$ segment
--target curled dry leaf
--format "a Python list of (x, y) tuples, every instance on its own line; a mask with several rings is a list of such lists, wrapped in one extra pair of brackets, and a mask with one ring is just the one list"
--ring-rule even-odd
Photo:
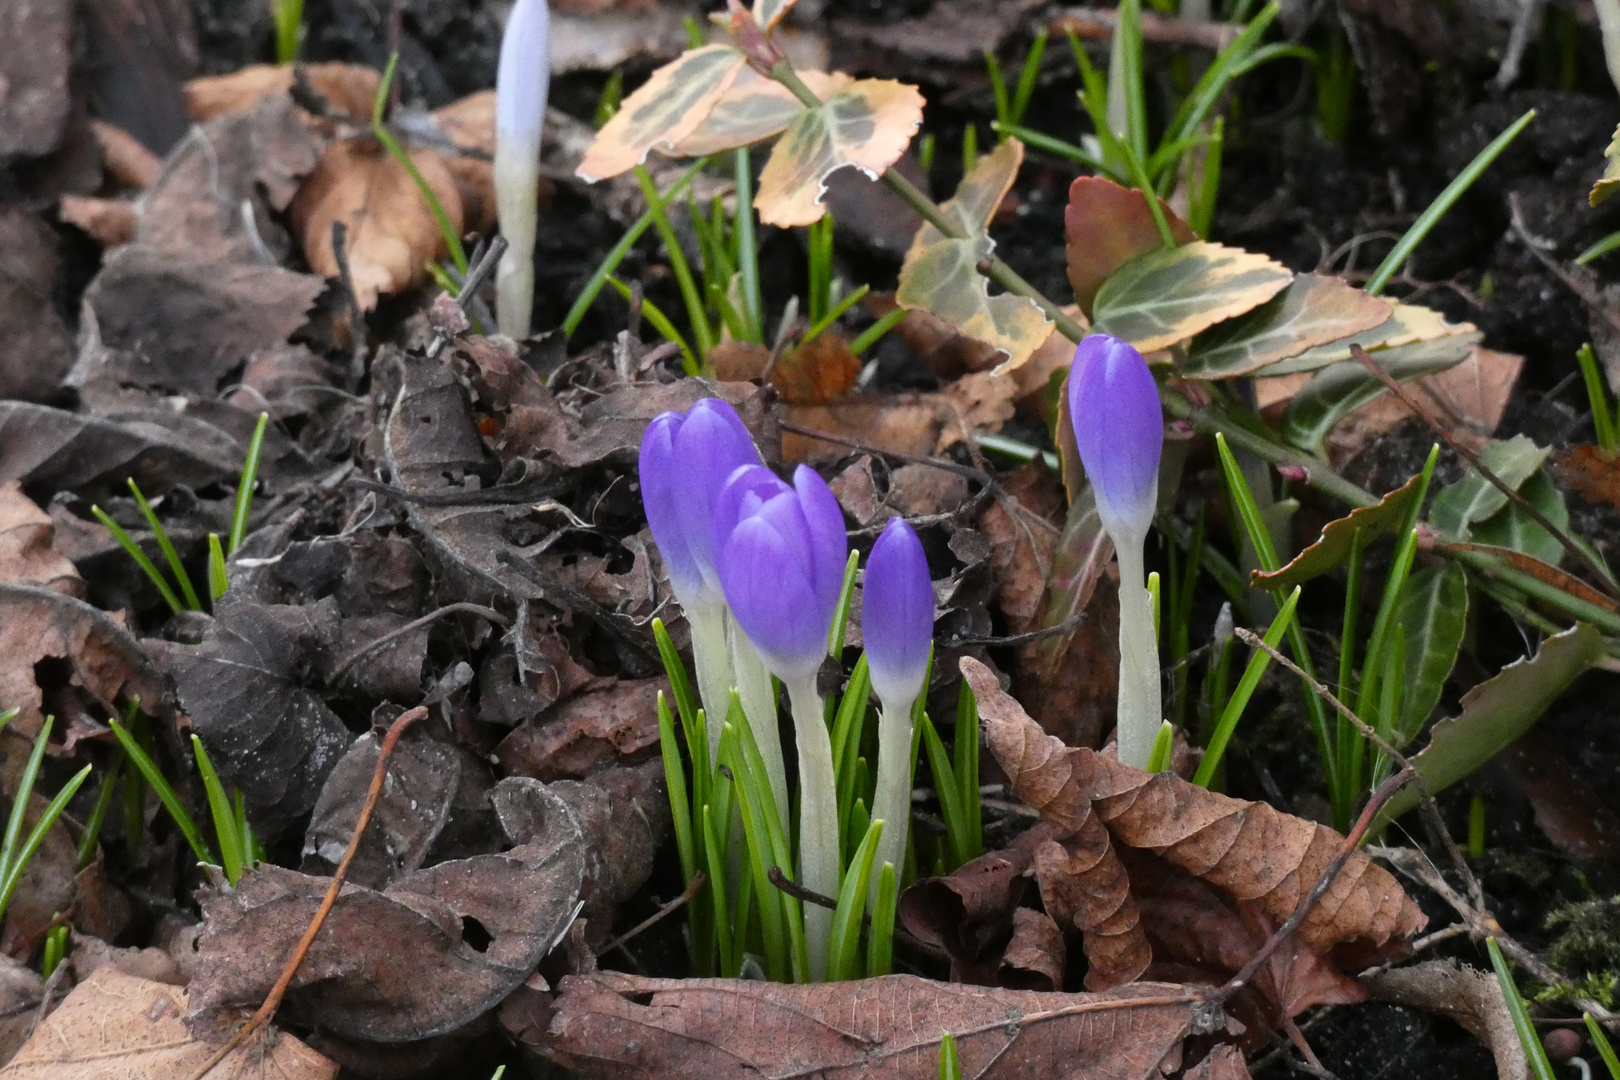
[(587, 1078), (701, 1080), (730, 1075), (908, 1080), (937, 1076), (941, 1038), (953, 1035), (963, 1075), (989, 1080), (1034, 1080), (1066, 1075), (1094, 1080), (1136, 1080), (1158, 1074), (1189, 1034), (1217, 1032), (1225, 1026), (1219, 1011), (1185, 986), (1145, 983), (1101, 994), (1060, 994), (951, 985), (903, 975), (820, 985), (787, 985), (724, 979), (649, 979), (606, 972), (564, 979), (545, 1054)]
[(822, 202), (828, 175), (850, 165), (875, 179), (902, 155), (921, 123), (924, 99), (915, 87), (892, 80), (863, 79), (847, 85), (815, 109), (804, 109), (776, 144), (761, 174), (755, 204), (763, 223), (784, 227), (813, 224), (826, 213)]
[(1554, 451), (1549, 468), (1561, 485), (1592, 503), (1605, 503), (1620, 510), (1620, 469), (1616, 465), (1616, 458), (1595, 445), (1581, 444)]
[[(331, 144), (293, 202), (290, 212), (312, 269), (330, 279), (340, 274), (332, 243), (332, 224), (341, 221), (347, 226), (346, 253), (357, 300), (364, 311), (375, 306), (379, 293), (397, 293), (423, 278), (425, 264), (439, 255), (446, 243), (435, 216), (412, 178), (381, 145), (366, 137)], [(455, 181), (437, 151), (416, 148), (408, 155), (446, 213), (453, 231), (459, 236), (463, 227), (463, 207)]]
[(14, 584), (38, 586), (80, 598), (85, 596), (85, 584), (72, 563), (54, 550), (52, 544), (55, 532), (51, 518), (24, 494), (20, 484), (14, 481), (0, 486), (0, 581)]
[(1056, 991), (1062, 988), (1066, 959), (1066, 947), (1062, 933), (1052, 918), (1045, 913), (1021, 906), (1013, 911), (1013, 935), (1003, 955), (1000, 982), (1014, 988), (1045, 991)]
[(667, 682), (661, 678), (625, 681), (580, 695), (521, 723), (495, 751), (506, 771), (548, 781), (566, 778), (581, 779), (623, 760), (645, 757), (658, 742), (656, 703), (659, 692), (669, 695)]
[[(1099, 288), (1107, 278), (1131, 259), (1162, 247), (1162, 240), (1143, 193), (1102, 177), (1079, 177), (1072, 183), (1065, 218), (1067, 271), (1078, 306), (1089, 317)], [(1197, 238), (1190, 226), (1161, 199), (1159, 203), (1178, 245), (1189, 243)]]
[(1013, 927), (1014, 914), (1026, 890), (1031, 870), (1031, 854), (1027, 847), (1016, 845), (1006, 850), (987, 853), (967, 862), (947, 876), (921, 879), (904, 890), (898, 902), (897, 918), (906, 931), (923, 943), (943, 951), (951, 960), (951, 982), (993, 986), (1005, 944)]
[(843, 397), (854, 387), (861, 370), (861, 361), (850, 351), (846, 339), (830, 328), (808, 342), (802, 343), (781, 359), (771, 373), (771, 383), (780, 391), (783, 402), (793, 405), (826, 405)]
[(1354, 508), (1346, 517), (1333, 520), (1324, 526), (1318, 539), (1275, 572), (1251, 571), (1251, 588), (1288, 589), (1331, 571), (1348, 559), (1356, 532), (1360, 532), (1364, 542), (1370, 543), (1375, 538), (1397, 530), (1417, 495), (1421, 477), (1415, 475), (1403, 485), (1387, 494), (1374, 506)]
[[(180, 1018), (187, 1007), (187, 992), (179, 987), (126, 974), (113, 964), (105, 964), (90, 975), (49, 1015), (0, 1074), (6, 1080), (170, 1080), (191, 1075), (212, 1057), (217, 1047), (191, 1038)], [(333, 1080), (339, 1066), (284, 1032), (273, 1032), (267, 1040), (237, 1048), (208, 1074), (223, 1080)]]
[(1101, 991), (1137, 980), (1147, 969), (1152, 957), (1136, 900), (1131, 893), (1131, 881), (1099, 816), (1087, 809), (1076, 830), (1058, 839), (1046, 839), (1035, 848), (1034, 859), (1043, 905), (1059, 926), (1080, 931), (1089, 967), (1084, 981), (1088, 990)]
[(1023, 159), (1023, 143), (1009, 137), (983, 158), (961, 182), (954, 197), (940, 208), (946, 217), (955, 222), (965, 239), (948, 238), (926, 222), (919, 230), (905, 258), (895, 299), (902, 308), (928, 310), (970, 337), (980, 340), (1007, 354), (1007, 360), (996, 370), (1001, 373), (1024, 364), (1051, 332), (1052, 325), (1030, 299), (1009, 294), (990, 297), (987, 280), (975, 268), (995, 250), (987, 228), (1015, 178)]
[[(1286, 920), (1336, 857), (1343, 840), (1329, 828), (1282, 813), (1266, 804), (1246, 802), (1200, 788), (1170, 773), (1148, 774), (1087, 748), (1072, 749), (1042, 732), (1017, 703), (1000, 689), (992, 673), (973, 658), (962, 658), (961, 668), (977, 696), (987, 741), (1017, 795), (1065, 835), (1077, 834), (1095, 812), (1116, 844), (1158, 855), (1164, 862), (1204, 882), (1231, 899), (1254, 907), (1273, 927)], [(1361, 961), (1397, 953), (1425, 923), (1426, 919), (1389, 873), (1358, 852), (1353, 854), (1296, 932), (1293, 939), (1318, 954)]]
[(626, 172), (643, 162), (650, 151), (660, 147), (675, 148), (703, 122), (746, 65), (746, 55), (731, 46), (717, 44), (691, 50), (653, 72), (647, 82), (624, 100), (618, 112), (604, 125), (576, 171), (580, 177), (590, 183)]
[[(204, 122), (218, 116), (251, 108), (264, 98), (289, 93), (295, 82), (294, 65), (251, 65), (225, 75), (190, 80), (184, 88), (187, 111), (194, 121)], [(358, 119), (369, 115), (380, 84), (380, 77), (375, 70), (363, 66), (333, 62), (300, 65), (311, 88), (335, 108)]]

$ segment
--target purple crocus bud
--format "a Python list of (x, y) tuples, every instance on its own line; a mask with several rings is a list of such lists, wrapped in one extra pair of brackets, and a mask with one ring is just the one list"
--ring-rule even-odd
[(1157, 500), (1157, 480), (1163, 441), (1163, 418), (1156, 384), (1141, 354), (1128, 343), (1105, 333), (1086, 337), (1076, 349), (1068, 385), (1068, 408), (1081, 460), (1093, 488), (1101, 520), (1118, 545), (1122, 542), (1121, 532), (1138, 537), (1147, 535)]
[(812, 677), (827, 653), (827, 640), (842, 583), (847, 546), (841, 510), (825, 482), (811, 468), (798, 466), (792, 487), (759, 464), (734, 471), (721, 493), (713, 518), (719, 573), (726, 599), (737, 622), (773, 673), (787, 681)]
[(909, 709), (926, 677), (934, 619), (934, 598), (926, 557), (914, 530), (903, 518), (893, 517), (873, 547), (866, 569), (860, 622), (871, 681), (886, 709)]
[(679, 495), (674, 501), (694, 564), (708, 588), (718, 595), (722, 589), (715, 563), (717, 548), (713, 515), (721, 491), (729, 477), (740, 467), (761, 464), (760, 456), (744, 423), (730, 404), (718, 398), (702, 398), (688, 410), (674, 443), (675, 460), (679, 463)]
[(676, 463), (675, 441), (684, 424), (685, 417), (672, 411), (659, 414), (647, 427), (640, 448), (639, 469), (642, 498), (649, 526), (668, 572), (673, 589), (683, 606), (689, 607), (698, 600), (705, 587), (704, 580), (687, 539), (684, 523), (678, 508), (683, 493), (678, 490), (680, 471)]

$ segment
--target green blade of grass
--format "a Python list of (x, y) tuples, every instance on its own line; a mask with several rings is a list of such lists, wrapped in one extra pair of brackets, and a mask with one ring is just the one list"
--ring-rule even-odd
[(1002, 68), (992, 49), (984, 49), (983, 55), (988, 73), (994, 100), (997, 121), (1001, 123), (1012, 123), (1011, 106), (1007, 87)]
[(1620, 247), (1620, 230), (1604, 237), (1592, 245), (1576, 257), (1575, 261), (1577, 265), (1584, 266)]
[(861, 973), (860, 939), (871, 871), (878, 843), (884, 828), (884, 822), (880, 819), (871, 821), (843, 879), (834, 913), (830, 938), (828, 981), (841, 981), (858, 978)]
[(1499, 135), (1463, 169), (1404, 234), (1364, 286), (1365, 291), (1373, 295), (1379, 295), (1433, 228), (1462, 195), (1536, 116), (1536, 109), (1530, 109)]
[(437, 224), (446, 246), (459, 273), (465, 277), (469, 269), (468, 260), (460, 238), (442, 204), (417, 167), (383, 121), (390, 95), (399, 55), (395, 52), (390, 57), (380, 81), (370, 120), (373, 135), (407, 174), (422, 196)]
[[(1221, 714), (1193, 780), (1196, 785), (1207, 788), (1214, 776), (1231, 738), (1248, 702), (1270, 663), (1271, 656), (1263, 650), (1255, 650), (1236, 688)], [(1303, 588), (1297, 585), (1274, 618), (1262, 640), (1275, 649), (1293, 624), (1294, 612)]]
[[(721, 976), (734, 977), (732, 918), (727, 896), (724, 847), (715, 822), (714, 808), (705, 804), (700, 810), (701, 824), (706, 839), (704, 845), (708, 882), (704, 889), (710, 893), (710, 918), (712, 922)], [(699, 949), (698, 935), (694, 932), (694, 952)], [(708, 964), (700, 962), (698, 968), (703, 971)]]
[(859, 335), (850, 344), (850, 352), (858, 357), (878, 341), (903, 319), (907, 313), (904, 308), (897, 308), (883, 316)]
[(1613, 1080), (1620, 1080), (1620, 1059), (1602, 1027), (1590, 1012), (1583, 1014), (1583, 1018), (1598, 1054), (1604, 1062)]
[(806, 343), (815, 339), (869, 293), (871, 286), (863, 284), (842, 298), (827, 311), (820, 320), (813, 324), (803, 340)]
[(1523, 998), (1519, 994), (1498, 943), (1494, 937), (1487, 937), (1486, 942), (1491, 962), (1516, 1032), (1527, 1057), (1532, 1075), (1538, 1080), (1557, 1080), (1554, 1071), (1534, 1027)]
[(936, 730), (925, 713), (921, 720), (922, 745), (928, 756), (936, 793), (941, 805), (941, 811), (947, 827), (947, 839), (954, 870), (965, 862), (965, 825), (959, 786), (955, 777), (953, 767)]
[[(609, 251), (595, 270), (566, 316), (563, 325), (565, 337), (571, 337), (586, 313), (625, 256), (652, 224), (652, 211), (644, 212)], [(708, 162), (709, 158), (700, 158), (689, 167), (663, 195), (665, 203), (674, 199), (689, 186), (694, 177)]]
[(700, 357), (706, 358), (715, 341), (713, 330), (709, 322), (703, 301), (696, 287), (687, 259), (666, 212), (667, 199), (659, 194), (650, 174), (644, 165), (637, 165), (634, 174), (653, 216), (653, 223), (663, 242), (676, 280), (687, 309), (695, 346)]
[(1168, 719), (1161, 721), (1161, 726), (1155, 739), (1145, 771), (1152, 773), (1167, 771), (1171, 767), (1174, 741), (1174, 727)]
[(1048, 31), (1041, 29), (1036, 34), (1025, 60), (1011, 107), (1010, 121), (1014, 124), (1020, 124), (1030, 102), (1039, 74), (1040, 67), (1048, 40)]
[(245, 862), (242, 838), (238, 830), (234, 809), (208, 757), (199, 737), (193, 733), (191, 739), (194, 754), (214, 823), (223, 867), (228, 882), (234, 885), (241, 875)]
[[(0, 886), (0, 915), (4, 912), (21, 877), (51, 827), (61, 815), (69, 802), (91, 773), (93, 767), (87, 764), (69, 780), (41, 814), (20, 850), (14, 853), (14, 860), (7, 862), (7, 872)], [(25, 793), (18, 801), (26, 803)], [(44, 741), (43, 733), (40, 742)]]
[(856, 662), (835, 715), (830, 735), (838, 787), (838, 803), (840, 814), (845, 814), (855, 793), (853, 784), (855, 764), (865, 724), (870, 696), (870, 674), (864, 651)]
[(892, 944), (897, 902), (897, 872), (893, 863), (885, 862), (879, 871), (878, 887), (869, 927), (866, 966), (866, 976), (872, 978), (889, 974), (892, 969)]
[(197, 612), (203, 609), (189, 577), (164, 527), (134, 479), (130, 477), (127, 481), (128, 487), (157, 542), (176, 580), (180, 586), (189, 609)]
[(690, 885), (697, 871), (697, 853), (694, 843), (691, 818), (692, 804), (689, 800), (684, 767), (675, 738), (673, 717), (663, 692), (659, 690), (656, 707), (660, 747), (673, 825), (684, 883)]
[(997, 121), (993, 126), (999, 135), (1016, 137), (1029, 146), (1068, 160), (1117, 180), (1122, 178), (1117, 171), (1079, 146), (1023, 126)]
[(851, 551), (847, 559), (840, 593), (828, 637), (828, 654), (836, 659), (842, 654), (859, 557), (858, 551)]
[(939, 1064), (938, 1070), (939, 1080), (962, 1080), (961, 1071), (956, 1044), (953, 1036), (947, 1033), (942, 1038), (940, 1047)]
[(237, 489), (227, 549), (227, 554), (235, 554), (245, 538), (264, 438), (269, 418), (267, 413), (261, 412), (251, 439)]
[(759, 797), (761, 786), (748, 768), (740, 748), (736, 727), (727, 722), (723, 730), (719, 754), (721, 761), (731, 770), (733, 790), (743, 818), (748, 864), (753, 876), (755, 901), (760, 912), (766, 971), (772, 981), (788, 982), (793, 973), (787, 927), (786, 896), (769, 881), (768, 868), (776, 862), (766, 833), (765, 818)]
[(211, 603), (216, 604), (229, 588), (229, 581), (224, 551), (218, 533), (210, 533), (208, 537), (208, 581)]
[(970, 860), (982, 854), (982, 811), (979, 792), (979, 717), (976, 700), (971, 689), (964, 679), (960, 686), (957, 707), (954, 754), (955, 758), (954, 768), (958, 785), (960, 802), (963, 812), (964, 834), (963, 840), (964, 852)]
[(1590, 342), (1586, 343), (1577, 351), (1577, 359), (1582, 372), (1592, 413), (1596, 439), (1601, 449), (1611, 452), (1620, 447), (1620, 432), (1616, 429), (1614, 417), (1609, 405), (1607, 391)]
[(120, 545), (151, 581), (173, 613), (178, 614), (185, 609), (180, 600), (156, 567), (124, 529), (98, 506), (94, 504), (91, 508), (92, 513), (103, 526), (109, 530)]
[(33, 744), (32, 750), (19, 779), (0, 850), (0, 871), (9, 876), (16, 868), (16, 847), (23, 825), (29, 799), (36, 782), (46, 749), (54, 718), (47, 715)]
[(117, 782), (124, 765), (124, 758), (118, 757), (104, 778), (91, 812), (85, 823), (84, 831), (77, 849), (77, 864), (81, 870), (90, 865), (94, 858), (101, 830), (117, 787)]
[(110, 726), (129, 759), (157, 795), (200, 862), (220, 866), (220, 860), (208, 847), (178, 795), (152, 759), (117, 721), (111, 721)]

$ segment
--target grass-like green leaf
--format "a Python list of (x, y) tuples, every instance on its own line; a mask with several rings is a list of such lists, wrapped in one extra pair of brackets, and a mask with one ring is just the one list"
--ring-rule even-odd
[(261, 412), (249, 445), (237, 488), (226, 554), (234, 554), (241, 545), (245, 537), (268, 419), (268, 414)]
[[(1216, 774), (1230, 739), (1271, 659), (1269, 653), (1256, 649), (1241, 678), (1221, 714), (1193, 780), (1199, 786), (1208, 787)], [(1264, 642), (1276, 649), (1291, 627), (1301, 588), (1296, 586), (1285, 601), (1263, 637)]]
[(1528, 1012), (1527, 1006), (1517, 989), (1495, 937), (1487, 937), (1487, 948), (1496, 977), (1521, 1045), (1524, 1050), (1535, 1080), (1556, 1080), (1556, 1076)]
[(170, 568), (183, 593), (188, 609), (196, 611), (202, 610), (202, 606), (189, 577), (163, 525), (134, 479), (130, 477), (127, 481), (129, 489), (155, 537)]
[(191, 738), (193, 750), (209, 804), (215, 827), (223, 867), (228, 881), (234, 885), (242, 873), (247, 861), (247, 845), (243, 836), (238, 830), (234, 809), (208, 757), (199, 737), (193, 734)]
[(155, 792), (188, 843), (199, 862), (219, 866), (221, 861), (213, 852), (202, 837), (194, 821), (176, 792), (153, 760), (132, 736), (115, 720), (110, 722), (110, 726), (129, 759)]
[(859, 947), (868, 890), (874, 857), (885, 824), (881, 819), (870, 822), (843, 878), (833, 919), (829, 948), (828, 981), (838, 981), (859, 978), (862, 972), (862, 959)]

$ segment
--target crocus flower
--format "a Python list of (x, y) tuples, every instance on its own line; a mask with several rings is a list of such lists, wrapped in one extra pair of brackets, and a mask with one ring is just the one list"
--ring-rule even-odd
[(1133, 346), (1108, 334), (1087, 336), (1077, 347), (1069, 378), (1067, 403), (1080, 457), (1093, 492), (1101, 522), (1115, 544), (1120, 576), (1120, 664), (1117, 731), (1118, 758), (1137, 769), (1147, 765), (1162, 718), (1160, 676), (1151, 602), (1143, 574), (1143, 547), (1157, 501), (1157, 479), (1163, 439), (1163, 418), (1156, 385), (1144, 360)]
[[(747, 465), (758, 465), (761, 458), (740, 418), (726, 401), (705, 397), (683, 414), (668, 411), (653, 419), (643, 437), (639, 466), (643, 503), (653, 536), (665, 563), (673, 589), (690, 623), (700, 696), (707, 712), (716, 719), (708, 725), (711, 759), (716, 753), (732, 685), (743, 684), (749, 697), (758, 698), (757, 680), (736, 678), (727, 641), (725, 603), (714, 561), (710, 512), (729, 473)], [(754, 724), (766, 762), (781, 758), (773, 723)], [(785, 772), (780, 767), (782, 792), (785, 799)], [(771, 700), (767, 712), (774, 721), (775, 707)], [(749, 715), (766, 706), (749, 705)]]
[(537, 196), (541, 140), (549, 86), (549, 10), (546, 0), (516, 0), (503, 33), (496, 78), (496, 147), (493, 168), (498, 220), (508, 246), (496, 273), (497, 319), (501, 333), (519, 340), (529, 334), (533, 293), (533, 264), (537, 219)]
[[(826, 483), (812, 469), (799, 465), (791, 487), (761, 465), (738, 469), (725, 484), (714, 512), (713, 534), (721, 583), (737, 624), (788, 690), (793, 712), (800, 776), (799, 852), (801, 884), (826, 896), (837, 896), (840, 885), (839, 824), (831, 744), (816, 683), (842, 584), (848, 546), (841, 511)], [(804, 918), (810, 976), (817, 981), (825, 976), (833, 912), (817, 905), (805, 905)]]
[[(878, 765), (872, 817), (885, 822), (874, 861), (876, 868), (891, 862), (898, 872), (903, 864), (909, 830), (912, 771), (912, 708), (924, 688), (932, 640), (934, 599), (926, 558), (915, 532), (903, 518), (892, 518), (873, 547), (866, 569), (861, 612), (862, 632), (870, 677), (881, 703)], [(869, 900), (875, 904), (877, 880), (869, 888)]]

